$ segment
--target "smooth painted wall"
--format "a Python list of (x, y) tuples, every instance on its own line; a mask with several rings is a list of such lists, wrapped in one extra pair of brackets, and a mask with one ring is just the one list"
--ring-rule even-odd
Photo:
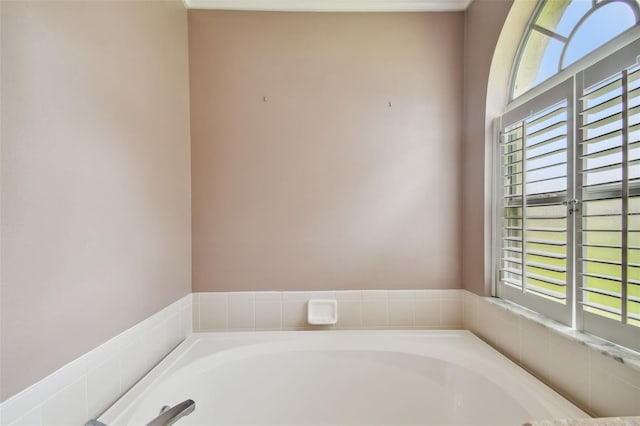
[(91, 1), (2, 1), (1, 33), (2, 147), (2, 230), (1, 399), (10, 396), (101, 343), (190, 292), (190, 191), (187, 17), (181, 1)]
[(463, 89), (463, 13), (322, 13), (274, 13), (189, 10), (189, 30), (192, 152), (193, 291), (460, 288), (460, 155)]
[[(474, 0), (465, 13), (464, 82), (464, 119), (461, 123), (463, 134), (461, 165), (462, 175), (461, 189), (462, 205), (462, 282), (464, 288), (477, 294), (487, 296), (491, 293), (491, 212), (493, 151), (492, 150), (492, 120), (502, 112), (500, 108), (506, 106), (505, 92), (508, 86), (508, 74), (502, 75), (492, 91), (488, 91), (490, 74), (495, 50), (504, 24), (514, 0)], [(497, 52), (504, 57), (499, 60), (509, 69), (515, 52)], [(522, 35), (513, 33), (516, 45)], [(497, 104), (498, 110), (492, 111)], [(486, 112), (491, 105), (491, 112)]]

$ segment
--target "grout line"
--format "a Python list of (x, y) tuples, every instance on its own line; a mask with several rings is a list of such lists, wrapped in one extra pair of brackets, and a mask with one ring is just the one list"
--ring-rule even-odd
[(231, 329), (230, 324), (230, 305), (228, 295), (227, 296), (225, 299), (225, 315), (226, 319), (225, 328), (226, 330), (230, 330)]
[(256, 321), (256, 309), (255, 294), (253, 294), (252, 301), (251, 300), (252, 306), (252, 317), (253, 315), (252, 322), (252, 328), (255, 330), (257, 326)]
[(593, 351), (589, 348), (587, 348), (587, 376), (588, 398), (588, 402), (587, 400), (588, 408), (588, 412), (592, 412), (593, 409), (592, 404), (592, 394), (593, 392), (591, 380), (592, 374), (592, 353)]
[(84, 377), (85, 400), (84, 401), (84, 417), (85, 419), (89, 419), (89, 395), (88, 376), (88, 372), (87, 372)]
[(201, 323), (201, 307), (200, 298), (198, 298), (198, 303), (194, 306), (197, 306), (197, 327), (198, 331), (200, 331), (202, 326)]
[(391, 323), (390, 308), (389, 304), (390, 296), (388, 291), (385, 292), (386, 302), (386, 317), (387, 321), (386, 322), (386, 326), (390, 326)]

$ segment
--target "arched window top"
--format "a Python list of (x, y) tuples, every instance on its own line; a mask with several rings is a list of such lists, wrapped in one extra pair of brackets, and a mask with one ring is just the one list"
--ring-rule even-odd
[(640, 23), (640, 0), (542, 0), (536, 10), (522, 40), (512, 74), (511, 99), (515, 99), (614, 38)]

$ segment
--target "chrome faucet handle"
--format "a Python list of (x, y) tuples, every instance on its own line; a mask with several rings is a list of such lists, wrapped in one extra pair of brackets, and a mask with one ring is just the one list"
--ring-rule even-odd
[[(158, 416), (150, 422), (145, 425), (147, 426), (168, 426), (172, 425), (180, 419), (192, 413), (195, 409), (195, 401), (188, 399), (172, 407), (168, 406), (163, 406)], [(107, 425), (97, 420), (90, 420), (85, 423), (85, 426), (107, 426)]]
[[(165, 407), (162, 408), (161, 414), (146, 425), (147, 426), (168, 426), (172, 425), (176, 422), (181, 418), (190, 414), (195, 410), (196, 406), (194, 400), (188, 399), (170, 408), (165, 409)], [(100, 426), (99, 424), (94, 426)]]

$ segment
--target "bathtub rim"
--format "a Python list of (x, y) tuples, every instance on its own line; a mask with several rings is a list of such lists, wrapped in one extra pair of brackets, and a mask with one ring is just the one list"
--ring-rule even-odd
[[(334, 335), (344, 336), (355, 335), (408, 337), (425, 336), (445, 336), (449, 335), (465, 337), (495, 358), (489, 361), (505, 363), (505, 367), (530, 380), (536, 386), (551, 392), (553, 396), (559, 398), (557, 404), (562, 405), (567, 404), (567, 411), (572, 410), (578, 415), (573, 418), (590, 418), (589, 414), (518, 364), (507, 357), (470, 331), (465, 329), (435, 330), (395, 329), (397, 330), (311, 330), (289, 331), (230, 331), (194, 332), (176, 346), (144, 376), (99, 416), (98, 420), (110, 426), (123, 426), (127, 425), (141, 401), (151, 393), (155, 386), (160, 384), (181, 369), (201, 360), (205, 357), (198, 357), (188, 361), (190, 350), (202, 340), (207, 338), (238, 339), (238, 344), (210, 353), (206, 357), (210, 357), (218, 353), (242, 348), (246, 346), (260, 344), (276, 342), (291, 337), (329, 336)], [(186, 355), (187, 361), (182, 363)]]

